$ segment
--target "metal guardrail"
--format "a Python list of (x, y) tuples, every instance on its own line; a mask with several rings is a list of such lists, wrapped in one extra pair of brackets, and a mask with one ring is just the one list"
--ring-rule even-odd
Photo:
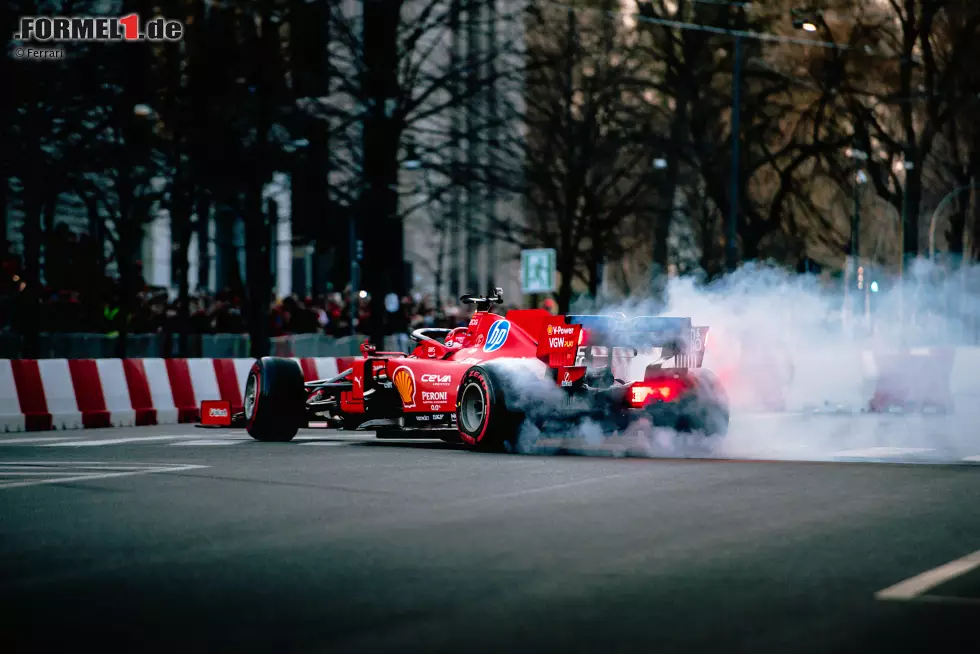
[[(113, 358), (117, 356), (118, 337), (104, 334), (82, 333), (41, 333), (39, 337), (38, 359), (84, 359)], [(365, 336), (348, 336), (339, 338), (318, 334), (298, 334), (271, 338), (270, 353), (275, 356), (296, 357), (334, 357), (359, 355), (359, 348)], [(248, 358), (250, 354), (250, 340), (247, 334), (197, 334), (188, 336), (188, 358)], [(179, 339), (177, 334), (128, 334), (126, 341), (126, 356), (132, 358), (164, 358), (178, 355)], [(23, 356), (23, 336), (11, 333), (0, 333), (0, 359), (15, 359)], [(387, 336), (385, 350), (409, 352), (407, 336)]]

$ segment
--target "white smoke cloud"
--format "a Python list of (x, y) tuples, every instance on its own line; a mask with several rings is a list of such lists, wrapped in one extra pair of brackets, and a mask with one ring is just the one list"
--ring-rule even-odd
[[(952, 371), (938, 364), (935, 348), (918, 359), (901, 359), (909, 369), (889, 369), (888, 353), (923, 347), (973, 345), (980, 336), (980, 268), (964, 268), (954, 274), (940, 274), (938, 266), (921, 259), (909, 267), (904, 283), (865, 274), (864, 285), (877, 282), (878, 292), (852, 291), (847, 297), (852, 309), (846, 312), (844, 293), (823, 283), (815, 275), (800, 275), (764, 265), (747, 265), (720, 281), (707, 285), (692, 277), (670, 279), (665, 307), (647, 298), (628, 298), (604, 307), (601, 313), (622, 313), (629, 317), (652, 315), (690, 317), (694, 325), (710, 327), (704, 364), (720, 377), (732, 404), (731, 432), (717, 448), (665, 430), (639, 427), (640, 437), (597, 438), (597, 424), (579, 425), (565, 434), (543, 433), (535, 427), (525, 427), (529, 451), (553, 452), (559, 449), (588, 453), (651, 456), (720, 456), (822, 460), (852, 449), (874, 447), (948, 450), (952, 455), (980, 453), (980, 433), (974, 428), (980, 417), (980, 356), (970, 350), (958, 349)], [(922, 396), (942, 397), (946, 384), (952, 392), (954, 414), (942, 416), (924, 414), (915, 409), (907, 415), (868, 414), (869, 403), (883, 373), (902, 382), (905, 374), (922, 385)], [(523, 401), (552, 402), (553, 382), (549, 389), (522, 387)]]

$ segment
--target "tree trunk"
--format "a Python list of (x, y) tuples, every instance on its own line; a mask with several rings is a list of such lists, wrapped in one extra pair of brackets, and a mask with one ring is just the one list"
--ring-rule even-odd
[[(262, 193), (269, 176), (268, 161), (268, 135), (272, 118), (272, 91), (269, 71), (270, 61), (260, 60), (255, 82), (258, 96), (258, 117), (256, 127), (256, 142), (251, 153), (244, 209), (246, 247), (246, 306), (251, 356), (257, 358), (267, 356), (270, 350), (268, 313), (271, 293), (270, 269), (271, 265), (271, 235), (268, 217), (264, 211)], [(269, 0), (263, 0), (261, 7), (261, 32), (259, 36), (259, 50), (264, 53), (275, 52), (269, 47), (270, 39), (278, 38), (271, 19), (271, 8)]]
[(568, 312), (570, 305), (572, 293), (572, 285), (575, 269), (575, 259), (570, 249), (559, 252), (558, 271), (561, 280), (559, 285), (558, 300), (559, 313), (563, 314)]
[[(192, 230), (191, 217), (193, 198), (193, 189), (179, 181), (175, 185), (173, 202), (171, 212), (171, 224), (175, 232), (173, 236), (175, 245), (171, 265), (176, 268), (178, 280), (178, 312), (176, 321), (178, 332), (178, 352), (181, 357), (188, 357), (189, 313), (189, 250)], [(175, 175), (178, 179), (181, 174), (179, 164)]]
[(913, 259), (918, 255), (920, 247), (920, 210), (922, 195), (922, 179), (918, 161), (913, 169), (907, 171), (903, 200), (903, 223), (904, 227), (903, 238), (903, 252), (906, 259)]
[(575, 13), (570, 7), (567, 12), (565, 89), (564, 94), (564, 129), (567, 140), (567, 149), (565, 153), (564, 203), (558, 257), (558, 271), (561, 278), (558, 296), (559, 313), (566, 313), (570, 305), (575, 264), (573, 249), (573, 241), (576, 223), (579, 193), (582, 189), (578, 184), (579, 173), (585, 163), (579, 160), (576, 144), (577, 129), (572, 110), (574, 99), (574, 68), (578, 51), (577, 46), (577, 25)]
[(211, 261), (210, 256), (210, 224), (211, 202), (210, 197), (205, 193), (201, 193), (197, 203), (196, 214), (197, 218), (198, 254), (198, 268), (197, 293), (201, 294), (210, 288)]
[(399, 96), (397, 73), (398, 59), (398, 31), (400, 2), (396, 0), (379, 0), (363, 3), (364, 69), (362, 94), (371, 108), (366, 117), (363, 134), (364, 167), (359, 222), (364, 228), (360, 235), (364, 245), (364, 260), (368, 265), (362, 266), (364, 287), (370, 294), (370, 340), (377, 348), (383, 348), (387, 331), (384, 298), (389, 293), (403, 294), (407, 291), (404, 279), (403, 227), (397, 211), (398, 153), (401, 130), (398, 116), (389, 110)]
[(653, 285), (654, 297), (661, 301), (665, 300), (666, 279), (660, 280), (657, 276), (666, 276), (669, 269), (669, 242), (670, 228), (674, 217), (675, 199), (679, 182), (683, 145), (687, 141), (688, 133), (690, 87), (688, 77), (690, 71), (687, 63), (689, 35), (686, 31), (681, 37), (681, 60), (676, 56), (672, 44), (670, 53), (674, 70), (675, 86), (675, 101), (676, 105), (670, 129), (670, 137), (666, 159), (667, 166), (662, 193), (668, 207), (655, 220), (653, 232), (653, 267), (651, 279)]
[[(95, 244), (96, 251), (95, 252), (97, 258), (96, 265), (103, 275), (105, 268), (104, 253), (105, 246), (104, 225), (104, 221), (100, 212), (97, 198), (92, 194), (84, 194), (82, 199), (86, 206), (87, 217), (89, 233)], [(93, 284), (102, 280), (87, 280)]]
[(591, 249), (589, 265), (589, 294), (593, 302), (597, 304), (601, 280), (604, 247), (603, 248), (598, 217), (592, 214), (591, 221)]
[[(25, 358), (38, 358), (40, 354), (39, 348), (40, 344), (39, 335), (41, 329), (40, 300), (41, 273), (40, 266), (41, 232), (40, 228), (42, 208), (38, 187), (41, 182), (41, 176), (30, 175), (24, 184), (25, 199), (22, 231), (23, 237), (23, 274), (26, 286), (22, 294), (22, 305), (24, 313), (22, 317), (23, 351), (21, 355)], [(36, 171), (37, 165), (31, 166)]]
[(120, 292), (118, 319), (119, 323), (116, 346), (116, 357), (122, 359), (126, 358), (128, 332), (132, 313), (131, 308), (135, 301), (134, 283), (135, 263), (133, 254), (137, 246), (132, 235), (135, 230), (132, 223), (135, 219), (132, 209), (133, 186), (128, 167), (120, 166), (118, 194), (119, 199), (118, 230), (119, 240), (116, 246), (115, 256), (119, 272)]

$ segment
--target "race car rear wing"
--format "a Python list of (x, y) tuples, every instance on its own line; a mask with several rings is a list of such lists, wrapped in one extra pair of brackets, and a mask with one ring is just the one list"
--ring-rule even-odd
[(651, 316), (644, 316), (628, 319), (618, 316), (586, 315), (565, 316), (568, 323), (582, 326), (584, 333), (581, 345), (586, 351), (580, 353), (588, 363), (597, 358), (632, 358), (644, 353), (648, 354), (657, 349), (660, 361), (671, 361), (675, 367), (690, 368), (700, 368), (703, 363), (708, 327), (694, 326), (690, 318)]

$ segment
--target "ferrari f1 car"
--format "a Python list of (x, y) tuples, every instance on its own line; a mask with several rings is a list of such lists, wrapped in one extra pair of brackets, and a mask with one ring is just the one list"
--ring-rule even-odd
[(291, 359), (268, 357), (256, 361), (247, 379), (241, 418), (252, 438), (262, 441), (290, 441), (300, 428), (318, 422), (339, 429), (373, 431), (380, 438), (430, 438), (463, 443), (473, 448), (515, 451), (525, 422), (554, 435), (590, 420), (606, 434), (620, 433), (642, 419), (648, 424), (716, 438), (726, 433), (729, 419), (728, 402), (714, 375), (702, 366), (707, 327), (693, 327), (689, 318), (553, 315), (541, 309), (511, 310), (501, 317), (491, 310), (503, 301), (501, 288), (483, 297), (463, 296), (460, 301), (477, 307), (467, 326), (454, 329), (419, 328), (411, 335), (416, 345), (412, 354), (378, 351), (366, 342), (351, 367), (332, 378), (306, 382), (300, 366)]

